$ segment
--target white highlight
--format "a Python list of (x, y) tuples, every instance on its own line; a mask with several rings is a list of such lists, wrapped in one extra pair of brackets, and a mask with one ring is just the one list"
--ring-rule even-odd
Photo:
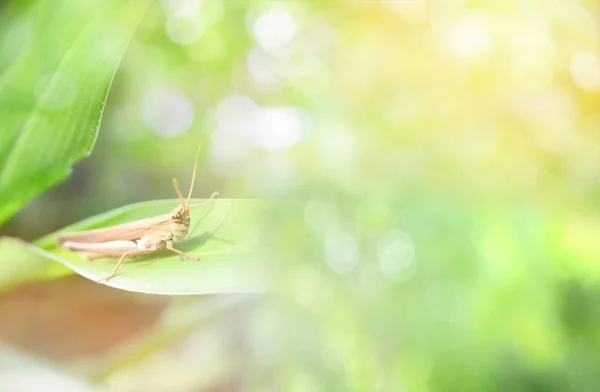
[(192, 126), (194, 119), (194, 107), (187, 97), (183, 93), (176, 91), (167, 92), (162, 91), (151, 93), (142, 104), (142, 116), (145, 123), (152, 131), (162, 136), (176, 136), (184, 133)]
[(205, 0), (163, 0), (162, 2), (163, 8), (167, 14), (177, 14), (175, 13), (183, 14), (187, 14), (196, 13), (200, 8), (204, 4)]
[(253, 36), (260, 47), (267, 51), (277, 51), (291, 41), (296, 33), (297, 29), (297, 24), (286, 10), (282, 9), (268, 9), (260, 14), (256, 19), (252, 27)]
[(274, 107), (272, 108), (266, 108), (262, 110), (259, 126), (253, 132), (252, 137), (254, 144), (259, 147), (269, 150), (285, 150), (301, 140), (302, 132), (302, 122), (297, 110), (292, 108), (280, 107)]
[[(211, 154), (208, 159), (211, 169), (215, 175), (230, 178), (239, 177), (247, 172), (249, 162), (246, 162), (253, 150), (258, 149), (279, 154), (300, 141), (303, 135), (305, 113), (295, 107), (271, 107), (261, 108), (250, 98), (240, 95), (235, 95), (226, 98), (218, 106), (216, 113), (218, 127), (211, 137)], [(274, 173), (280, 181), (286, 182), (293, 171), (289, 165)], [(283, 165), (283, 156), (274, 153), (270, 159)], [(260, 164), (256, 161), (257, 167), (264, 167), (264, 162)], [(259, 179), (253, 178), (247, 178), (252, 181)]]
[(203, 18), (198, 13), (177, 13), (168, 18), (165, 27), (166, 34), (172, 41), (182, 45), (189, 45), (194, 43), (200, 39), (206, 28), (206, 24)]
[(468, 60), (472, 60), (477, 58), (484, 54), (491, 47), (491, 39), (487, 25), (482, 13), (473, 11), (468, 13), (459, 19), (450, 30), (449, 40), (453, 51), (457, 56)]
[(570, 63), (570, 71), (573, 81), (583, 90), (590, 92), (595, 92), (600, 90), (600, 60), (597, 54), (590, 51), (581, 51), (574, 54)]
[(218, 106), (216, 114), (219, 130), (229, 133), (236, 133), (239, 137), (243, 135), (248, 127), (254, 127), (257, 120), (259, 109), (258, 105), (248, 97), (240, 95), (234, 95), (224, 99)]

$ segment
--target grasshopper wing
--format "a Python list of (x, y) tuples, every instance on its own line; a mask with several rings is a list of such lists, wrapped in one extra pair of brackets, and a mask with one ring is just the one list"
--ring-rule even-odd
[(67, 241), (81, 243), (96, 243), (121, 240), (134, 241), (142, 237), (150, 232), (159, 231), (169, 231), (169, 221), (171, 218), (171, 214), (164, 214), (155, 217), (142, 219), (130, 222), (93, 230), (70, 233), (66, 233), (58, 237), (57, 241), (60, 246)]

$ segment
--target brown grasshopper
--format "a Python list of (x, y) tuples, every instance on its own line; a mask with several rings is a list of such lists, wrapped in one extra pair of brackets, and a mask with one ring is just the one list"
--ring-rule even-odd
[(114, 269), (110, 275), (97, 281), (98, 282), (107, 281), (115, 276), (125, 258), (152, 253), (164, 248), (192, 260), (199, 260), (199, 257), (189, 255), (173, 247), (173, 242), (185, 239), (188, 235), (190, 224), (190, 208), (209, 203), (219, 193), (215, 192), (207, 201), (190, 205), (190, 201), (194, 185), (200, 149), (199, 147), (196, 156), (190, 188), (186, 204), (176, 178), (172, 180), (181, 204), (169, 213), (103, 228), (60, 235), (57, 241), (61, 247), (78, 253), (88, 259), (104, 258), (108, 257), (115, 258), (120, 257)]

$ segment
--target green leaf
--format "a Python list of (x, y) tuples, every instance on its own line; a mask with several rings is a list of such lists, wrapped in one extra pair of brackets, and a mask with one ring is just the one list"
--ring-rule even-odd
[[(206, 205), (192, 208), (190, 234), (186, 240), (176, 243), (175, 247), (189, 254), (200, 256), (202, 260), (190, 261), (165, 249), (154, 254), (126, 260), (116, 276), (108, 281), (106, 285), (125, 290), (148, 293), (172, 295), (221, 293), (261, 292), (265, 290), (265, 264), (267, 255), (264, 246), (261, 242), (259, 216), (267, 202), (258, 200), (238, 200), (218, 199)], [(43, 238), (32, 245), (12, 239), (5, 239), (0, 242), (0, 264), (5, 272), (11, 271), (12, 280), (4, 279), (14, 285), (19, 277), (24, 281), (30, 278), (26, 267), (20, 268), (22, 261), (27, 253), (38, 264), (26, 263), (33, 266), (45, 265), (43, 276), (60, 275), (64, 271), (51, 269), (38, 258), (56, 261), (88, 279), (97, 281), (109, 275), (118, 261), (112, 258), (89, 261), (78, 254), (56, 246), (56, 239), (61, 233), (91, 229), (127, 222), (170, 212), (178, 203), (177, 199), (139, 203), (117, 209), (85, 220)]]
[(52, 260), (45, 251), (37, 247), (15, 238), (5, 237), (0, 237), (0, 291), (4, 291), (25, 283), (41, 280), (51, 279), (67, 275), (73, 273), (70, 269)]
[[(39, 1), (20, 23), (30, 26), (31, 35), (18, 52), (16, 57), (0, 76), (0, 134), (0, 224), (21, 208), (32, 198), (67, 177), (73, 164), (90, 153), (95, 141), (108, 92), (118, 64), (130, 37), (147, 9), (150, 1), (120, 2), (101, 0), (66, 0), (61, 2)], [(10, 25), (0, 28), (0, 34), (14, 27)]]

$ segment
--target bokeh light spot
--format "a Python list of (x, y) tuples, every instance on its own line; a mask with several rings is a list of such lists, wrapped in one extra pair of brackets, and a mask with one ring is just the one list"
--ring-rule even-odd
[(174, 14), (178, 13), (182, 14), (186, 14), (196, 13), (200, 8), (204, 4), (205, 0), (163, 0), (162, 2), (163, 8), (167, 14)]
[(250, 146), (250, 142), (247, 136), (248, 128), (252, 128), (257, 121), (258, 115), (260, 109), (256, 103), (251, 99), (242, 95), (232, 95), (222, 100), (219, 104), (216, 110), (216, 116), (218, 128), (211, 136), (211, 147), (209, 157), (209, 167), (212, 173), (219, 177), (226, 178), (236, 178), (241, 176), (244, 172), (245, 161), (249, 154)]
[(488, 27), (483, 15), (481, 12), (469, 12), (458, 20), (451, 28), (449, 38), (452, 50), (459, 57), (469, 60), (476, 59), (488, 51), (491, 45), (491, 39)]
[(143, 119), (148, 128), (157, 134), (163, 136), (176, 136), (184, 133), (192, 126), (194, 119), (194, 107), (187, 97), (183, 93), (176, 91), (157, 91), (148, 95), (142, 104), (142, 113)]
[(393, 230), (378, 242), (378, 258), (381, 270), (386, 277), (394, 279), (401, 279), (408, 277), (408, 268), (413, 262), (415, 255), (415, 248), (411, 237), (405, 232), (398, 230)]
[(260, 124), (254, 131), (252, 137), (256, 146), (269, 150), (282, 150), (290, 147), (301, 140), (302, 132), (302, 121), (297, 111), (292, 108), (280, 107), (281, 108), (274, 107), (270, 108), (265, 108), (261, 110), (261, 120)]
[(183, 13), (173, 15), (166, 21), (165, 29), (168, 36), (172, 41), (182, 45), (189, 45), (194, 43), (199, 40), (205, 30), (206, 26), (204, 19), (198, 13)]
[(249, 53), (247, 57), (246, 65), (249, 73), (253, 78), (255, 80), (264, 86), (273, 88), (277, 88), (277, 84), (282, 80), (282, 67), (279, 60), (275, 57), (268, 54), (262, 50), (254, 47)]
[(286, 10), (282, 9), (269, 9), (264, 11), (257, 17), (252, 26), (252, 33), (257, 43), (266, 51), (277, 51), (293, 39), (297, 29), (297, 24)]
[(324, 245), (325, 260), (329, 267), (335, 272), (339, 274), (346, 274), (352, 271), (357, 266), (359, 259), (359, 249), (355, 237), (348, 233), (335, 228), (328, 230), (325, 234), (325, 247)]
[(571, 59), (570, 66), (570, 71), (573, 81), (582, 89), (589, 92), (595, 92), (600, 90), (600, 60), (597, 54), (587, 51), (581, 51), (576, 53), (575, 53)]
[(224, 99), (218, 106), (216, 115), (219, 129), (228, 132), (243, 133), (246, 128), (256, 121), (256, 116), (258, 115), (259, 109), (258, 105), (251, 99), (245, 96), (239, 95), (234, 95)]

